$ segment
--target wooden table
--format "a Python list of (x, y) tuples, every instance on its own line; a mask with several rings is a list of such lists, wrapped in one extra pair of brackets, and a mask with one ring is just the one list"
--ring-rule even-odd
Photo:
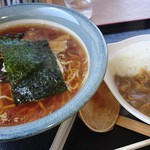
[[(93, 0), (94, 5), (93, 6), (93, 15), (91, 19), (96, 25), (115, 24), (113, 23), (125, 22), (129, 21), (145, 19), (150, 18), (150, 0)], [(65, 5), (63, 1), (64, 0), (52, 0), (54, 4), (63, 5)]]

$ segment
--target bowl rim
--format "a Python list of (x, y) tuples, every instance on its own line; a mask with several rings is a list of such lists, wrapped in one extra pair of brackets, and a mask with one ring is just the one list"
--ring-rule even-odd
[[(148, 124), (150, 124), (150, 117), (147, 116), (142, 113), (128, 103), (127, 102), (121, 95), (118, 90), (114, 82), (114, 81), (113, 77), (109, 68), (109, 62), (107, 68), (106, 73), (104, 79), (105, 82), (112, 93), (118, 102), (129, 112), (134, 116), (144, 122)], [(143, 35), (139, 35), (135, 36), (122, 40), (118, 42), (111, 43), (107, 45), (108, 47), (108, 53), (109, 57), (108, 58), (108, 63), (109, 61), (111, 57), (111, 56), (115, 57), (115, 53), (126, 46), (127, 46), (134, 43), (144, 41), (150, 41), (150, 36), (149, 34), (145, 34)]]
[[(101, 39), (95, 39), (99, 42), (95, 43), (100, 45), (99, 41), (100, 42), (102, 42), (103, 50), (103, 54), (100, 54), (100, 58), (104, 59), (103, 60), (103, 64), (101, 61), (96, 67), (97, 67), (97, 72), (94, 76), (93, 74), (92, 77), (93, 81), (91, 81), (83, 86), (80, 90), (80, 91), (79, 95), (77, 95), (63, 107), (49, 115), (35, 121), (20, 125), (8, 127), (1, 127), (0, 130), (0, 140), (3, 141), (14, 140), (32, 136), (40, 133), (50, 129), (58, 125), (70, 117), (77, 112), (79, 108), (81, 108), (84, 104), (88, 102), (88, 101), (96, 91), (99, 86), (101, 83), (104, 77), (105, 72), (106, 72), (108, 56), (107, 52), (107, 48), (105, 40), (101, 32), (93, 22), (91, 21), (86, 17), (79, 13), (74, 10), (67, 8), (63, 6), (54, 5), (54, 4), (35, 3), (33, 4), (21, 4), (9, 6), (1, 8), (0, 9), (0, 10), (7, 11), (15, 8), (20, 8), (20, 7), (25, 9), (30, 7), (37, 8), (35, 7), (41, 8), (45, 7), (48, 8), (52, 8), (66, 12), (72, 15), (77, 19), (78, 18), (82, 19), (85, 24), (91, 26), (91, 28), (95, 34), (95, 36)], [(76, 103), (76, 105), (74, 105), (75, 101), (80, 98), (84, 101)], [(86, 95), (82, 92), (87, 91)], [(3, 16), (0, 15), (0, 21)], [(56, 119), (57, 117), (57, 121), (56, 123)], [(102, 66), (102, 71), (101, 69)], [(95, 88), (90, 88), (93, 87)]]

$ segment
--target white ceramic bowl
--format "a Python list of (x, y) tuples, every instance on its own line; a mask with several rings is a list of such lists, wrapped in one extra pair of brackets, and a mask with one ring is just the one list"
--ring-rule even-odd
[[(140, 35), (138, 36), (137, 36), (130, 38), (127, 39), (116, 43), (108, 44), (108, 55), (109, 53), (108, 61), (108, 65), (107, 70), (105, 75), (104, 80), (112, 93), (114, 96), (123, 107), (133, 115), (139, 119), (145, 122), (146, 123), (150, 124), (150, 117), (147, 116), (142, 113), (133, 107), (128, 103), (126, 101), (120, 94), (116, 85), (114, 81), (114, 70), (111, 66), (109, 62), (113, 59), (118, 57), (117, 56), (120, 50), (122, 55), (126, 54), (126, 52), (124, 48), (127, 47), (132, 46), (137, 44), (135, 43), (144, 42), (148, 41), (148, 46), (150, 43), (150, 35)], [(120, 63), (122, 68), (120, 68), (120, 70), (122, 70), (128, 66), (130, 68), (134, 67), (134, 64), (129, 64), (128, 62), (123, 64), (120, 59), (120, 61), (117, 63)], [(150, 47), (149, 49), (148, 48), (150, 54)], [(131, 58), (134, 59), (134, 58), (135, 57)], [(141, 62), (140, 62), (141, 64), (143, 63)], [(119, 70), (119, 68), (117, 69)], [(132, 52), (132, 49), (131, 50)]]
[(107, 63), (107, 49), (105, 41), (102, 34), (96, 26), (89, 20), (84, 16), (73, 10), (61, 6), (45, 4), (25, 4), (23, 5), (17, 5), (6, 7), (0, 9), (0, 24), (5, 23), (16, 20), (25, 19), (41, 19), (46, 21), (50, 21), (61, 25), (66, 27), (73, 31), (76, 35), (80, 37), (87, 49), (88, 54), (90, 59), (90, 66), (88, 78), (85, 84), (75, 96), (64, 106), (62, 108), (47, 116), (35, 121), (21, 125), (9, 127), (0, 127), (0, 140), (13, 140), (17, 139), (31, 136), (52, 128), (61, 123), (70, 117), (74, 114), (83, 106), (84, 106), (96, 91), (103, 79), (106, 71)]

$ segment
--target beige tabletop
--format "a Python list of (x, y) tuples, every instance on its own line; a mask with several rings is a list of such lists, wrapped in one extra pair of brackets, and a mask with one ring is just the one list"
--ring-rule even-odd
[[(136, 20), (146, 19), (150, 18), (150, 0), (93, 0), (94, 4), (93, 9), (93, 15), (91, 19), (96, 25), (102, 25), (115, 23)], [(53, 3), (56, 4), (64, 5), (64, 4), (63, 0), (53, 0)]]

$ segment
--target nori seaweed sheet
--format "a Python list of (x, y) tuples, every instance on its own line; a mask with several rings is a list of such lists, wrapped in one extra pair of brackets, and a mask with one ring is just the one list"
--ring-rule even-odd
[(38, 100), (40, 99), (47, 98), (53, 95), (55, 95), (59, 93), (64, 92), (68, 89), (63, 79), (63, 77), (58, 65), (55, 57), (49, 46), (47, 41), (27, 41), (16, 39), (12, 39), (5, 37), (7, 38), (0, 38), (0, 49), (2, 52), (4, 58), (4, 62), (8, 77), (10, 82), (14, 100), (16, 104), (21, 103)]

